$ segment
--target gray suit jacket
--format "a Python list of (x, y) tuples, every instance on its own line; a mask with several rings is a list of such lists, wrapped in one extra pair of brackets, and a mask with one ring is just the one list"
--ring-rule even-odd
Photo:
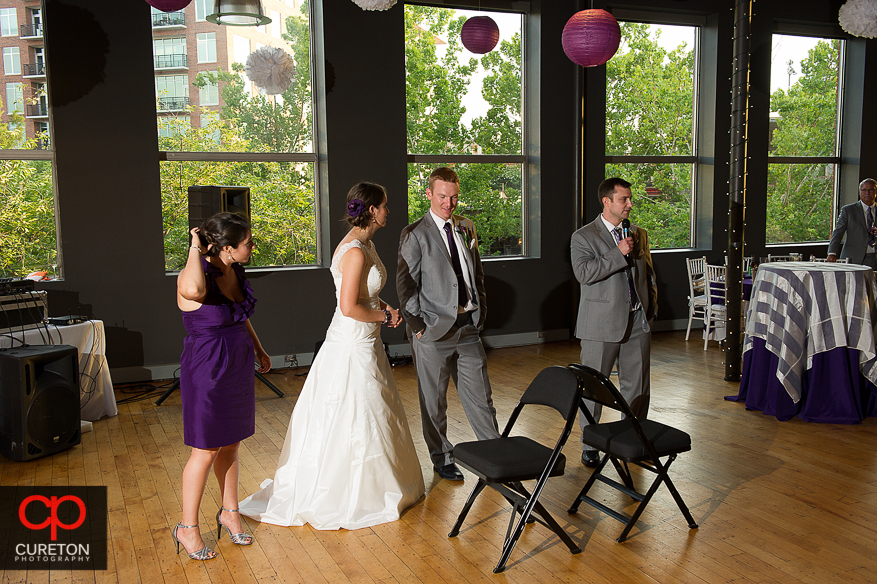
[[(428, 214), (403, 230), (400, 239), (396, 283), (401, 312), (407, 324), (409, 335), (424, 330), (422, 341), (434, 341), (445, 335), (455, 323), (458, 312), (457, 280), (445, 242), (445, 236)], [(472, 282), (477, 290), (477, 306), (472, 315), (473, 321), (480, 331), (483, 326), (487, 310), (483, 275), (474, 223), (469, 218), (453, 215), (452, 220), (456, 229), (462, 231), (468, 248), (459, 250), (462, 267), (469, 270)]]
[(635, 243), (629, 261), (620, 251), (598, 215), (596, 220), (576, 231), (571, 238), (571, 254), (573, 271), (580, 284), (581, 296), (575, 334), (579, 339), (610, 342), (618, 342), (623, 338), (630, 314), (629, 286), (625, 268), (630, 265), (636, 291), (645, 312), (647, 322), (651, 323), (657, 314), (657, 291), (656, 280), (649, 248), (647, 231), (632, 225), (631, 230)]
[[(867, 251), (868, 235), (864, 212), (861, 203), (857, 201), (842, 208), (835, 228), (831, 236), (828, 253), (839, 254), (839, 259), (849, 258), (852, 263), (862, 264)], [(846, 239), (841, 246), (845, 234)]]

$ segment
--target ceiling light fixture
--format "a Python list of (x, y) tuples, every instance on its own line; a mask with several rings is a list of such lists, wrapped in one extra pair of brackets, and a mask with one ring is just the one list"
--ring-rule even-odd
[(271, 19), (266, 16), (260, 0), (214, 0), (214, 7), (212, 13), (205, 17), (208, 21), (216, 24), (238, 26), (258, 26), (271, 23)]

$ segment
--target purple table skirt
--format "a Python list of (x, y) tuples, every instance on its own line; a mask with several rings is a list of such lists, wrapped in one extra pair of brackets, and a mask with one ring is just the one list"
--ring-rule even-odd
[(823, 423), (848, 424), (858, 423), (867, 416), (877, 416), (877, 387), (864, 377), (859, 370), (859, 354), (857, 350), (843, 347), (814, 355), (812, 369), (804, 371), (802, 397), (796, 405), (776, 377), (779, 358), (768, 350), (763, 339), (754, 338), (753, 349), (744, 353), (743, 370), (739, 394), (724, 398), (730, 401), (744, 401), (747, 409), (757, 409), (784, 422), (796, 416), (804, 421)]

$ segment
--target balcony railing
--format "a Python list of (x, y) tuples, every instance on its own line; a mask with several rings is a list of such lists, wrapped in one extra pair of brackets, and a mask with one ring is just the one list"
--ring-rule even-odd
[(41, 117), (48, 117), (48, 108), (47, 104), (41, 103), (37, 103), (33, 104), (27, 104), (26, 108), (26, 117), (30, 118)]
[(189, 103), (189, 97), (158, 97), (158, 111), (164, 112), (175, 111), (185, 111)]
[(172, 13), (152, 14), (152, 25), (154, 28), (163, 27), (176, 27), (185, 26), (185, 14), (182, 12), (174, 12)]
[(41, 38), (43, 34), (42, 24), (24, 24), (20, 26), (20, 37), (25, 38)]
[(46, 77), (45, 64), (41, 62), (37, 63), (26, 63), (22, 64), (22, 72), (23, 76), (28, 77), (39, 77), (37, 76)]
[(187, 68), (188, 66), (186, 54), (173, 54), (169, 55), (155, 55), (155, 69), (174, 69)]

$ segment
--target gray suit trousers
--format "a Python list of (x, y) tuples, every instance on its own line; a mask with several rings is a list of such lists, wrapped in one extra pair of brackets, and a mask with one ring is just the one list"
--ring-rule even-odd
[(449, 380), (453, 378), (462, 406), (478, 440), (497, 438), (499, 434), (486, 365), (486, 355), (477, 328), (471, 324), (460, 327), (452, 326), (451, 330), (438, 341), (423, 342), (413, 336), (411, 341), (417, 375), (423, 432), (433, 465), (438, 467), (453, 463), (453, 446), (447, 438), (447, 395)]
[[(644, 313), (641, 309), (631, 313), (625, 334), (621, 341), (616, 343), (599, 341), (581, 340), (581, 360), (583, 364), (598, 370), (605, 375), (609, 376), (617, 358), (618, 364), (618, 383), (622, 395), (629, 404), (636, 418), (645, 418), (648, 414), (650, 395), (650, 331), (643, 330), (646, 322)], [(602, 406), (588, 402), (589, 409), (598, 423), (601, 419)], [(586, 417), (580, 411), (579, 416), (581, 428), (588, 424)]]

